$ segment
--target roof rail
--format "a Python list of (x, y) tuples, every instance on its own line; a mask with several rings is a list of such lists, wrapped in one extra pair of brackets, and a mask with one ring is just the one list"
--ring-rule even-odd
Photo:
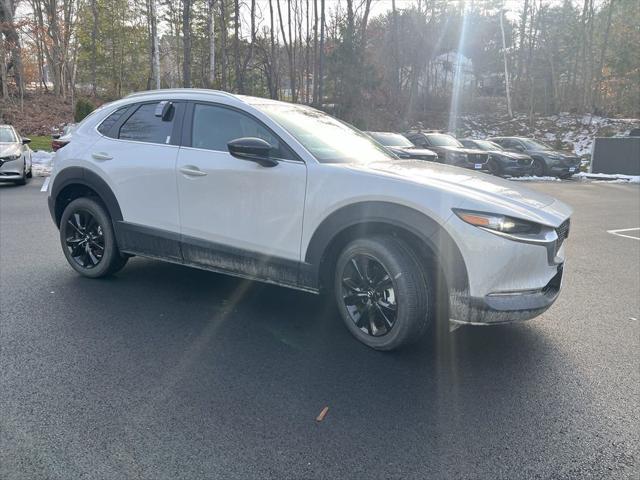
[(234, 95), (223, 91), (210, 89), (192, 88), (169, 88), (167, 89), (160, 89), (143, 91), (130, 93), (124, 98), (141, 97), (160, 93), (165, 94), (175, 94), (188, 92), (199, 93), (213, 94), (223, 96), (230, 98), (238, 98)]

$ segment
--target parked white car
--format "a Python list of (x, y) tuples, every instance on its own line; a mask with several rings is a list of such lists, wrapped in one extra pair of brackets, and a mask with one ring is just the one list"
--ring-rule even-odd
[(0, 125), (0, 182), (13, 182), (20, 185), (26, 184), (27, 180), (32, 177), (32, 167), (31, 150), (28, 145), (31, 141), (30, 139), (21, 137), (13, 126), (9, 125)]
[(452, 166), (398, 159), (358, 130), (310, 107), (207, 90), (179, 89), (138, 93), (99, 108), (75, 129), (72, 141), (58, 151), (48, 192), (51, 215), (60, 232), (61, 247), (72, 268), (88, 277), (102, 277), (120, 270), (131, 255), (141, 255), (317, 293), (331, 291), (347, 327), (355, 337), (370, 347), (387, 351), (419, 339), (434, 320), (438, 302), (444, 302), (450, 320), (461, 323), (485, 325), (529, 319), (545, 311), (557, 299), (560, 290), (571, 209), (566, 204), (501, 179)]

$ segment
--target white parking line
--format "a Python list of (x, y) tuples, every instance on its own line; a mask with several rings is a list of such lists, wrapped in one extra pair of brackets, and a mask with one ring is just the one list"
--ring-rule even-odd
[(638, 240), (640, 240), (640, 237), (621, 233), (622, 232), (627, 232), (638, 231), (638, 235), (640, 235), (640, 227), (635, 228), (620, 229), (612, 230), (608, 230), (607, 233), (608, 233), (622, 237), (627, 238)]

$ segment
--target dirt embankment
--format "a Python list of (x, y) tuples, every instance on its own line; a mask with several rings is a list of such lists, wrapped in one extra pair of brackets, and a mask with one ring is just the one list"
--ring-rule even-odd
[(27, 93), (21, 105), (20, 98), (12, 98), (8, 100), (0, 100), (0, 123), (11, 124), (23, 135), (50, 135), (58, 131), (63, 125), (73, 122), (73, 111), (70, 99), (62, 99), (50, 94), (41, 94)]

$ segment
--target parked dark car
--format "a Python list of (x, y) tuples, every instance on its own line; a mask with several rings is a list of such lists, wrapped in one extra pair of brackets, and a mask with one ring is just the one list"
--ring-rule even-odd
[(417, 130), (413, 130), (403, 134), (406, 138), (419, 148), (426, 148), (437, 153), (439, 162), (475, 170), (486, 170), (489, 154), (481, 150), (465, 148), (460, 142), (451, 135), (439, 132)]
[(76, 124), (71, 124), (64, 126), (61, 134), (52, 134), (52, 140), (51, 147), (53, 152), (55, 152), (69, 143), (71, 139), (71, 133), (75, 130)]
[(558, 151), (547, 145), (537, 140), (521, 137), (498, 137), (488, 139), (498, 144), (506, 150), (511, 151), (524, 153), (532, 157), (533, 161), (533, 174), (537, 176), (544, 176), (548, 175), (563, 178), (567, 178), (580, 171), (581, 160), (578, 156)]
[(488, 153), (489, 157), (487, 165), (489, 172), (497, 176), (520, 176), (531, 175), (533, 170), (532, 167), (533, 160), (529, 155), (517, 152), (511, 152), (506, 150), (496, 143), (486, 140), (472, 139), (466, 138), (459, 141), (467, 148), (482, 150)]
[(438, 161), (438, 157), (437, 153), (427, 149), (418, 148), (405, 137), (401, 134), (389, 132), (371, 132), (365, 132), (383, 146), (390, 150), (400, 158), (407, 159), (416, 159), (430, 161)]

